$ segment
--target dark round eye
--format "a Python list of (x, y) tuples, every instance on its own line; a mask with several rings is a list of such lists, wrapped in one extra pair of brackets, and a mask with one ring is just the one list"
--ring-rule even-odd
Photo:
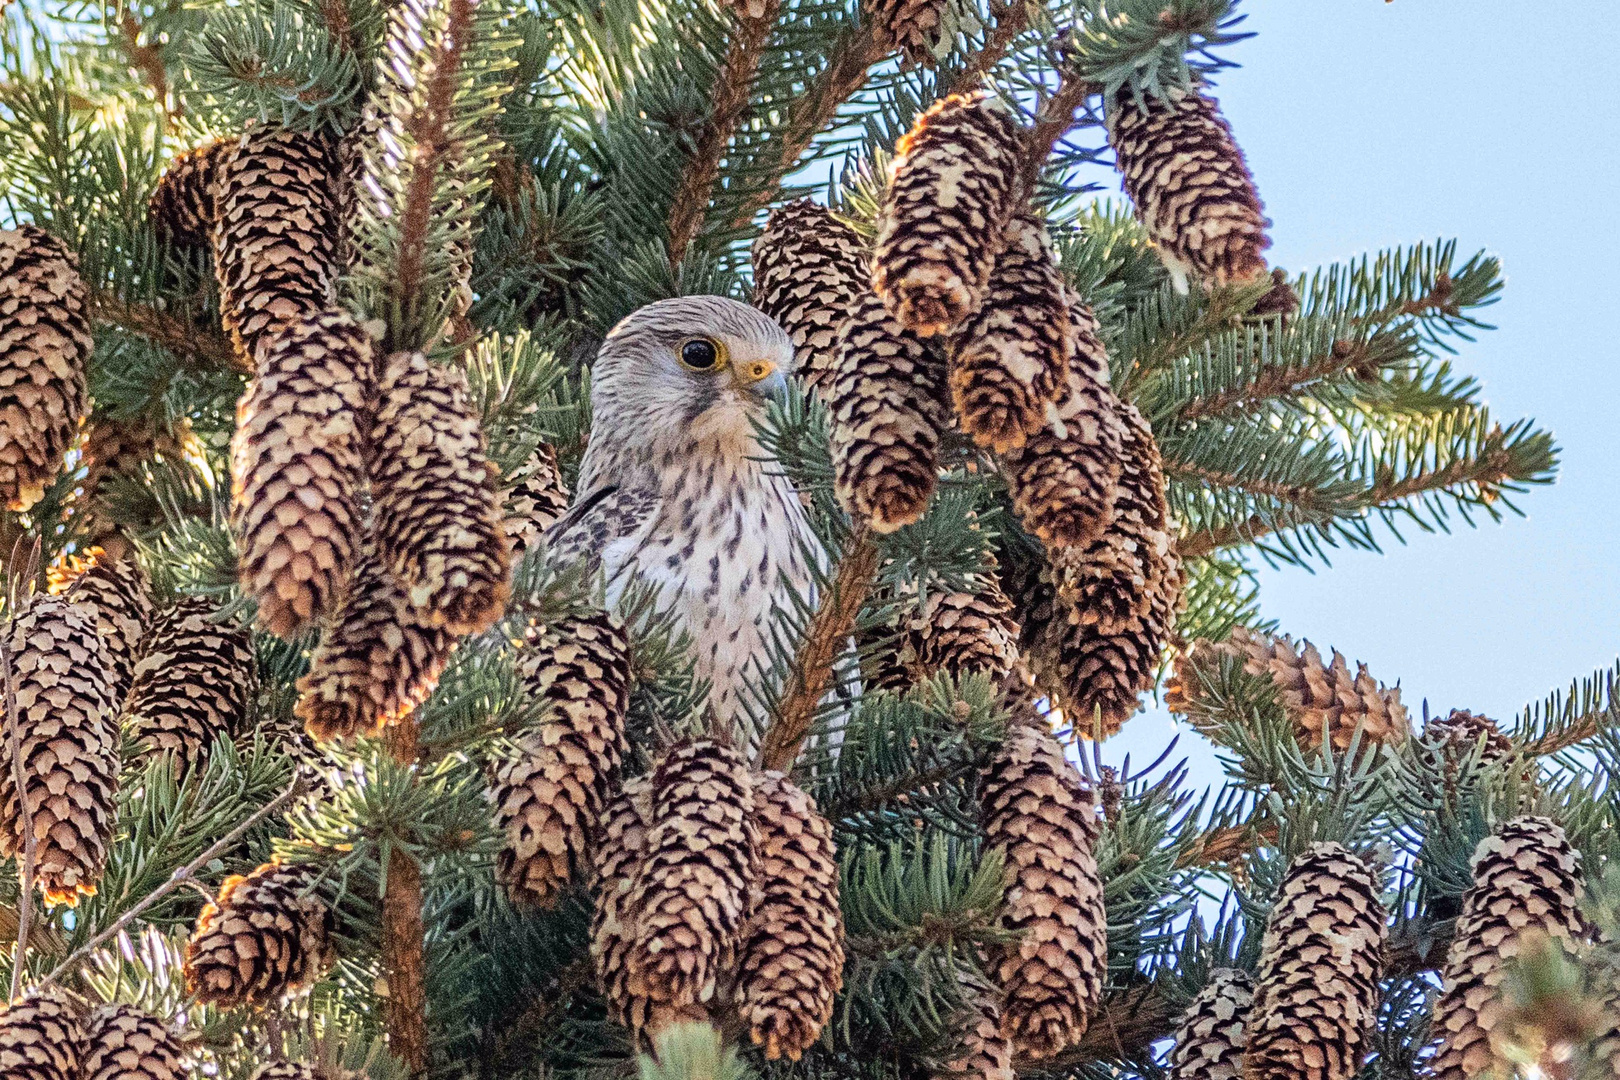
[(680, 359), (685, 366), (696, 371), (709, 371), (717, 367), (721, 359), (720, 352), (715, 342), (706, 338), (694, 338), (683, 343), (680, 350)]

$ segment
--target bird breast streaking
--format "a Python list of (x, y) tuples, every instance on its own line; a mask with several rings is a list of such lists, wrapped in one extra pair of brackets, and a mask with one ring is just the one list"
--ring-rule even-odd
[(633, 580), (658, 589), (658, 602), (691, 637), (697, 677), (710, 681), (709, 706), (748, 746), (758, 735), (746, 724), (749, 682), (757, 683), (768, 660), (773, 613), (792, 606), (792, 595), (814, 600), (811, 558), (821, 558), (803, 504), (787, 479), (763, 458), (754, 431), (768, 398), (784, 389), (793, 364), (793, 346), (784, 331), (768, 317), (742, 303), (715, 296), (689, 296), (648, 304), (621, 321), (608, 335), (596, 359), (591, 381), (592, 426), (572, 508), (548, 531), (552, 557), (560, 566), (583, 561), (603, 571), (610, 606), (617, 606)]

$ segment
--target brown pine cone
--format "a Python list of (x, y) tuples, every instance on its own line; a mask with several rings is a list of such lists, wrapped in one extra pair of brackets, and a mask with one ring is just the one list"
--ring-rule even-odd
[(507, 494), (505, 502), (505, 532), (512, 549), (512, 559), (514, 566), (525, 553), (539, 546), (547, 529), (568, 510), (570, 493), (559, 468), (555, 450), (550, 444), (541, 443), (521, 472), (517, 483)]
[(133, 671), (133, 681), (125, 703), (125, 725), (147, 754), (174, 752), (182, 769), (197, 766), (204, 760), (216, 737), (234, 733), (244, 721), (253, 696), (255, 665), (251, 639), (245, 630), (217, 620), (213, 604), (201, 598), (184, 598), (156, 615), (145, 647)]
[(1353, 676), (1344, 657), (1334, 649), (1332, 664), (1323, 664), (1319, 651), (1306, 640), (1296, 646), (1290, 637), (1275, 638), (1240, 627), (1234, 629), (1227, 643), (1214, 649), (1243, 658), (1246, 672), (1270, 675), (1302, 747), (1312, 750), (1322, 747), (1324, 732), (1330, 735), (1335, 752), (1347, 751), (1359, 727), (1362, 744), (1400, 744), (1410, 734), (1410, 723), (1398, 687), (1388, 689), (1376, 682), (1362, 663)]
[(650, 1026), (646, 1000), (631, 994), (627, 958), (636, 935), (636, 910), (632, 903), (633, 890), (645, 857), (652, 816), (651, 801), (652, 777), (644, 776), (625, 780), (621, 791), (604, 807), (592, 854), (595, 883), (595, 900), (591, 928), (591, 956), (598, 985), (616, 1021), (636, 1032)]
[(1049, 409), (1069, 399), (1068, 354), (1075, 348), (1076, 334), (1069, 326), (1069, 301), (1042, 222), (1027, 212), (1015, 215), (1005, 229), (1005, 247), (995, 265), (984, 304), (952, 337), (949, 383), (953, 401), (962, 428), (977, 443), (1001, 454), (1019, 448), (1047, 426)]
[(352, 582), (311, 662), (309, 672), (298, 680), (295, 713), (311, 736), (320, 741), (372, 734), (410, 714), (430, 696), (455, 647), (456, 639), (442, 627), (428, 626), (380, 560), (372, 541), (367, 540), (362, 547)]
[(1423, 736), (1426, 741), (1438, 743), (1443, 748), (1459, 756), (1479, 749), (1481, 760), (1486, 763), (1499, 761), (1513, 751), (1513, 742), (1489, 717), (1464, 710), (1452, 710), (1448, 716), (1431, 718), (1423, 728)]
[(89, 407), (85, 366), (93, 348), (87, 288), (78, 273), (78, 256), (61, 241), (37, 226), (27, 225), (0, 232), (0, 497), (11, 510), (23, 511), (34, 505), (57, 474)]
[(869, 18), (882, 28), (889, 47), (900, 51), (908, 65), (931, 68), (935, 66), (934, 52), (943, 34), (942, 20), (947, 8), (946, 0), (871, 0)]
[(833, 215), (830, 209), (802, 198), (773, 210), (751, 253), (754, 278), (753, 305), (780, 324), (794, 343), (796, 370), (810, 389), (825, 395), (835, 374), (841, 330), (861, 295), (868, 291), (870, 278), (864, 241), (856, 232)]
[(100, 547), (115, 559), (132, 557), (133, 547), (128, 535), (155, 524), (160, 510), (142, 508), (133, 518), (128, 517), (135, 508), (119, 497), (117, 481), (142, 481), (142, 467), (159, 459), (172, 463), (182, 462), (201, 445), (187, 446), (197, 441), (188, 420), (182, 416), (171, 423), (143, 416), (129, 419), (111, 417), (93, 412), (84, 426), (80, 463), (87, 470), (76, 495), (74, 511), (83, 514), (82, 533), (85, 547)]
[(335, 1080), (308, 1063), (284, 1061), (270, 1061), (260, 1066), (253, 1074), (251, 1080)]
[(939, 430), (949, 421), (942, 404), (943, 368), (928, 345), (896, 324), (873, 293), (860, 296), (840, 335), (837, 365), (826, 388), (832, 426), (830, 439), (837, 499), (852, 516), (868, 521), (877, 532), (889, 533), (917, 520), (924, 514), (937, 484), (939, 468)]
[(31, 989), (17, 1000), (0, 1010), (0, 1076), (10, 1080), (81, 1080), (84, 1055), (84, 1030), (76, 1009), (65, 994), (53, 987)]
[(159, 240), (175, 247), (205, 246), (210, 244), (215, 216), (215, 187), (219, 161), (236, 140), (216, 140), (180, 153), (172, 160), (159, 179), (147, 205)]
[(1082, 547), (1094, 541), (1108, 527), (1131, 433), (1124, 412), (1129, 407), (1116, 396), (1108, 381), (1107, 354), (1098, 335), (1099, 326), (1088, 306), (1072, 290), (1068, 290), (1068, 344), (1064, 350), (1068, 360), (1060, 397), (1043, 425), (1020, 446), (1001, 456), (1001, 471), (1013, 500), (1014, 509), (1025, 528), (1048, 545)]
[(1014, 1080), (1015, 1074), (1012, 1065), (1013, 1044), (1003, 1033), (1001, 992), (981, 977), (959, 973), (964, 1004), (961, 1014), (955, 1018), (956, 1036), (953, 1057), (932, 1073), (939, 1080)]
[(1377, 1017), (1386, 915), (1377, 878), (1359, 858), (1337, 843), (1316, 843), (1293, 860), (1284, 878), (1264, 936), (1255, 994), (1246, 1024), (1244, 1080), (1350, 1080), (1357, 1074)]
[(496, 824), (506, 838), (496, 857), (496, 877), (514, 902), (553, 907), (577, 866), (590, 861), (589, 847), (608, 797), (618, 785), (631, 674), (628, 639), (619, 620), (604, 611), (566, 619), (537, 631), (518, 658), (518, 669), (531, 698), (549, 704), (550, 712), (537, 729), (521, 738), (515, 755), (491, 763), (490, 789)]
[[(17, 732), (29, 819), (35, 839), (35, 880), (47, 903), (75, 906), (80, 895), (93, 895), (105, 864), (116, 816), (121, 744), (103, 646), (92, 614), (58, 597), (36, 595), (12, 623), (10, 639), (19, 727)], [(24, 851), (26, 826), (15, 783), (15, 769), (5, 732), (0, 734), (0, 854), (11, 856)]]
[(975, 593), (935, 593), (910, 622), (900, 651), (914, 675), (910, 683), (942, 671), (957, 677), (980, 671), (994, 681), (1002, 679), (1017, 661), (1019, 628), (1011, 601), (1006, 597), (993, 573), (988, 573)]
[(188, 991), (201, 1002), (232, 1009), (246, 1004), (267, 1005), (313, 984), (332, 958), (331, 913), (312, 891), (315, 873), (309, 866), (283, 864), (278, 858), (246, 874), (226, 878), (215, 901), (203, 907), (185, 950), (184, 972)]
[(486, 459), (481, 423), (470, 400), (464, 375), (458, 370), (433, 365), (421, 352), (401, 352), (390, 357), (382, 377), (373, 437), (374, 529), (384, 560), (424, 620), (455, 634), (479, 634), (501, 616), (510, 593), (510, 554), (498, 486), (498, 470)]
[(223, 323), (246, 362), (256, 361), (261, 340), (280, 323), (310, 317), (330, 307), (338, 270), (338, 224), (334, 188), (335, 150), (324, 136), (263, 126), (229, 142), (219, 153), (215, 191), (216, 214), (212, 239)]
[(257, 622), (271, 633), (290, 638), (333, 611), (348, 586), (363, 524), (359, 499), (365, 476), (365, 441), (371, 404), (373, 363), (370, 335), (345, 311), (331, 310), (282, 324), (262, 337), (256, 377), (237, 407), (237, 426), (232, 446), (232, 520), (239, 539), (239, 573), (244, 591), (258, 600)]
[(991, 271), (1005, 241), (1004, 230), (1021, 186), (1021, 144), (1017, 126), (1009, 114), (986, 94), (948, 96), (935, 103), (897, 144), (886, 200), (880, 215), (872, 266), (872, 285), (900, 326), (924, 337), (948, 332), (979, 309), (989, 282)]
[(83, 1080), (180, 1080), (190, 1074), (182, 1062), (182, 1051), (177, 1041), (160, 1020), (130, 1005), (112, 1003), (97, 1010), (87, 1022), (82, 1074)]
[(1472, 858), (1473, 885), (1465, 895), (1443, 973), (1443, 990), (1433, 1012), (1430, 1034), (1441, 1042), (1429, 1065), (1435, 1080), (1459, 1080), (1486, 1075), (1508, 1066), (1492, 1045), (1492, 1034), (1503, 1021), (1508, 1007), (1500, 992), (1512, 959), (1519, 955), (1529, 934), (1544, 934), (1571, 947), (1585, 938), (1586, 926), (1580, 909), (1583, 887), (1580, 854), (1571, 848), (1561, 827), (1545, 817), (1526, 816), (1511, 820), (1477, 846)]
[(742, 930), (751, 912), (759, 851), (752, 779), (746, 762), (737, 750), (709, 739), (689, 739), (673, 745), (654, 771), (651, 802), (652, 820), (646, 851), (631, 897), (636, 933), (626, 958), (629, 994), (648, 1001), (650, 1013), (673, 1016), (703, 1005), (713, 996), (717, 979), (733, 970)]
[(1108, 529), (1082, 551), (1060, 551), (1044, 572), (1046, 581), (1024, 583), (1026, 660), (1081, 735), (1092, 736), (1099, 721), (1102, 738), (1115, 733), (1137, 711), (1140, 693), (1153, 687), (1162, 654), (1173, 632), (1182, 601), (1183, 576), (1175, 552), (1156, 446), (1149, 429), (1133, 406), (1124, 405), (1120, 414), (1128, 437)]
[(744, 937), (733, 998), (738, 1017), (770, 1061), (783, 1057), (796, 1061), (818, 1038), (832, 1014), (835, 997), (842, 986), (844, 929), (839, 904), (839, 873), (831, 824), (818, 812), (814, 800), (782, 773), (770, 771), (754, 778), (754, 797), (759, 829), (760, 856), (756, 906)]
[(1212, 971), (1204, 987), (1194, 999), (1178, 1023), (1166, 1080), (1238, 1080), (1242, 1074), (1246, 1021), (1253, 995), (1253, 981), (1246, 971), (1224, 968)]
[(1263, 251), (1271, 245), (1265, 231), (1269, 225), (1245, 159), (1215, 101), (1195, 89), (1170, 91), (1164, 99), (1145, 94), (1140, 101), (1128, 86), (1113, 97), (1107, 110), (1107, 130), (1124, 187), (1167, 268), (1183, 289), (1190, 273), (1217, 285), (1250, 280), (1267, 272)]
[(132, 558), (117, 560), (99, 558), (73, 580), (65, 592), (65, 599), (92, 614), (100, 637), (109, 683), (111, 705), (115, 719), (131, 687), (135, 665), (154, 617), (154, 607), (150, 594), (150, 582), (143, 568)]
[(1023, 1057), (1045, 1059), (1079, 1042), (1101, 998), (1107, 967), (1107, 921), (1093, 848), (1100, 831), (1095, 797), (1039, 715), (1019, 716), (980, 779), (980, 811), (986, 845), (1004, 851), (1005, 897), (999, 923), (1017, 938), (1002, 950), (992, 973), (1004, 992), (1001, 1031)]

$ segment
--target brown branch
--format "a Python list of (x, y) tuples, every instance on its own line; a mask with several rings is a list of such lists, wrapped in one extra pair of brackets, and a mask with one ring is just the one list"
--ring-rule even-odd
[(141, 45), (140, 40), (143, 28), (130, 9), (126, 9), (120, 18), (118, 24), (122, 45), (130, 60), (131, 65), (140, 73), (153, 94), (159, 109), (167, 120), (176, 119), (183, 113), (178, 101), (172, 110), (169, 106), (169, 83), (161, 46), (153, 44)]
[(1074, 126), (1076, 110), (1083, 104), (1089, 95), (1101, 89), (1095, 85), (1066, 73), (1061, 76), (1057, 90), (1040, 108), (1035, 122), (1025, 133), (1024, 183), (1026, 192), (1034, 192), (1040, 173), (1057, 142)]
[(1178, 414), (1180, 420), (1191, 421), (1249, 406), (1265, 400), (1297, 393), (1313, 382), (1347, 372), (1362, 374), (1370, 358), (1367, 343), (1341, 340), (1334, 343), (1328, 353), (1300, 367), (1281, 367), (1264, 371), (1250, 384), (1240, 387), (1231, 387), (1201, 398), (1195, 398), (1183, 405)]
[(398, 258), (391, 291), (391, 309), (401, 315), (417, 310), (425, 272), (427, 241), (433, 223), (434, 197), (439, 171), (453, 148), (452, 130), (455, 94), (471, 29), (476, 0), (447, 0), (445, 27), (432, 47), (435, 54), (421, 63), (428, 73), (422, 108), (414, 110), (403, 123), (414, 144), (410, 158), (410, 176), (406, 182), (404, 204), (400, 211)]
[(1308, 487), (1242, 477), (1234, 473), (1205, 468), (1191, 463), (1166, 460), (1165, 471), (1175, 478), (1197, 482), (1212, 486), (1232, 488), (1253, 494), (1279, 499), (1320, 512), (1331, 510), (1331, 506), (1315, 491)]
[[(1390, 509), (1403, 500), (1466, 483), (1491, 484), (1507, 478), (1511, 455), (1505, 448), (1498, 447), (1477, 458), (1459, 460), (1447, 466), (1400, 480), (1385, 480), (1370, 487), (1358, 501), (1364, 510)], [(1278, 530), (1277, 523), (1254, 514), (1243, 523), (1236, 523), (1184, 535), (1177, 541), (1177, 553), (1184, 559), (1202, 557), (1222, 548), (1248, 543)]]
[(872, 586), (879, 562), (879, 550), (862, 524), (851, 537), (833, 581), (812, 618), (794, 662), (794, 670), (758, 753), (761, 769), (786, 771), (791, 769), (810, 730), (819, 706), (831, 683), (835, 663), (846, 646), (860, 610)]
[(955, 76), (946, 90), (947, 94), (964, 92), (975, 87), (1006, 54), (1013, 40), (1027, 28), (1029, 5), (1023, 1), (1010, 4), (992, 3), (991, 14), (995, 21), (995, 25), (983, 48), (973, 55), (968, 64)]
[(774, 203), (783, 179), (798, 168), (800, 159), (813, 143), (816, 136), (836, 120), (839, 107), (865, 84), (868, 69), (885, 56), (886, 48), (881, 31), (873, 21), (868, 20), (849, 32), (834, 50), (828, 64), (790, 105), (787, 120), (777, 141), (778, 154), (757, 190), (739, 206), (727, 225), (731, 229), (745, 229), (758, 212)]
[(190, 320), (145, 304), (126, 301), (109, 292), (92, 290), (91, 303), (94, 319), (121, 327), (168, 350), (184, 361), (189, 361), (199, 369), (232, 369), (245, 374), (252, 374), (251, 364), (233, 348), (224, 333), (195, 326)]
[(744, 116), (767, 40), (775, 21), (779, 3), (772, 1), (758, 19), (740, 13), (712, 92), (712, 106), (672, 202), (668, 218), (669, 256), (671, 265), (678, 265), (702, 229), (714, 184), (719, 176), (721, 159)]
[[(391, 1051), (399, 1057), (413, 1076), (420, 1077), (426, 1073), (429, 1062), (426, 1014), (424, 935), (421, 868), (411, 854), (396, 844), (391, 850), (386, 869), (387, 886), (383, 897), (381, 959), (387, 990), (384, 1005), (385, 1022)], [(413, 714), (386, 730), (384, 741), (396, 761), (409, 768), (417, 759), (418, 722)]]
[(1261, 819), (1243, 825), (1214, 827), (1206, 831), (1178, 857), (1176, 865), (1178, 869), (1232, 862), (1248, 854), (1259, 844), (1275, 842), (1279, 828), (1274, 821)]

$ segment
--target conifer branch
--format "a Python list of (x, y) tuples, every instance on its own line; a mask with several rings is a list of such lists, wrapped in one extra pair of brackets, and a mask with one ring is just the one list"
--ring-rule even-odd
[(1025, 148), (1024, 180), (1026, 190), (1033, 192), (1042, 170), (1054, 147), (1074, 127), (1076, 111), (1092, 93), (1101, 89), (1066, 71), (1061, 75), (1058, 90), (1041, 105), (1035, 123), (1025, 132)]
[(670, 265), (678, 265), (702, 229), (713, 187), (720, 173), (722, 158), (746, 111), (752, 87), (779, 5), (773, 0), (758, 19), (740, 13), (711, 93), (712, 107), (674, 197), (668, 219)]
[[(382, 899), (381, 964), (388, 987), (383, 1010), (391, 1048), (414, 1077), (424, 1076), (429, 1063), (426, 1012), (425, 928), (422, 909), (422, 872), (415, 859), (399, 845), (391, 847), (385, 868), (386, 882)], [(393, 758), (408, 769), (417, 761), (418, 722), (414, 714), (385, 730), (384, 741)]]
[(440, 170), (454, 165), (448, 158), (458, 141), (452, 133), (457, 88), (463, 76), (463, 62), (473, 25), (475, 0), (447, 0), (445, 28), (433, 47), (438, 54), (424, 64), (428, 74), (421, 107), (400, 118), (414, 144), (401, 212), (399, 240), (391, 291), (391, 309), (401, 314), (416, 308), (423, 290), (428, 241), (433, 219)]
[(1308, 363), (1295, 367), (1276, 367), (1261, 372), (1254, 381), (1244, 386), (1226, 388), (1204, 397), (1196, 397), (1187, 401), (1178, 412), (1178, 419), (1189, 421), (1252, 407), (1266, 400), (1297, 395), (1314, 383), (1348, 373), (1360, 378), (1374, 378), (1377, 372), (1367, 370), (1372, 351), (1365, 342), (1338, 340), (1327, 353)]
[(1029, 4), (1020, 0), (1010, 4), (992, 3), (990, 12), (995, 24), (983, 48), (976, 52), (952, 81), (946, 93), (965, 92), (975, 87), (1006, 54), (1012, 43), (1029, 25)]
[(144, 29), (130, 8), (125, 8), (117, 23), (122, 45), (131, 65), (140, 73), (153, 95), (158, 108), (166, 120), (177, 119), (183, 112), (178, 102), (171, 110), (169, 103), (169, 81), (161, 47), (155, 44), (140, 45), (140, 37)]
[(244, 374), (252, 374), (251, 363), (231, 346), (229, 339), (223, 333), (197, 326), (189, 320), (145, 304), (125, 300), (108, 291), (91, 290), (91, 304), (95, 319), (118, 326), (167, 350), (183, 361), (196, 368), (235, 370)]
[(784, 179), (798, 168), (802, 156), (812, 145), (817, 135), (834, 122), (843, 103), (865, 85), (869, 68), (885, 56), (885, 45), (881, 31), (872, 20), (863, 20), (859, 27), (846, 33), (834, 51), (828, 64), (789, 108), (787, 120), (777, 141), (779, 148), (776, 159), (765, 172), (753, 194), (743, 201), (727, 224), (730, 229), (746, 229), (757, 213), (774, 202)]
[(760, 769), (790, 771), (812, 726), (821, 701), (830, 686), (837, 659), (845, 649), (859, 613), (871, 589), (879, 564), (879, 550), (863, 523), (851, 537), (835, 577), (807, 628), (805, 639), (795, 659), (793, 671), (777, 707), (775, 719), (763, 738), (759, 753)]
[(1252, 494), (1282, 500), (1313, 513), (1331, 513), (1340, 508), (1342, 504), (1323, 497), (1321, 493), (1305, 486), (1275, 482), (1202, 466), (1193, 463), (1166, 459), (1165, 470), (1173, 478), (1209, 486), (1231, 488)]

